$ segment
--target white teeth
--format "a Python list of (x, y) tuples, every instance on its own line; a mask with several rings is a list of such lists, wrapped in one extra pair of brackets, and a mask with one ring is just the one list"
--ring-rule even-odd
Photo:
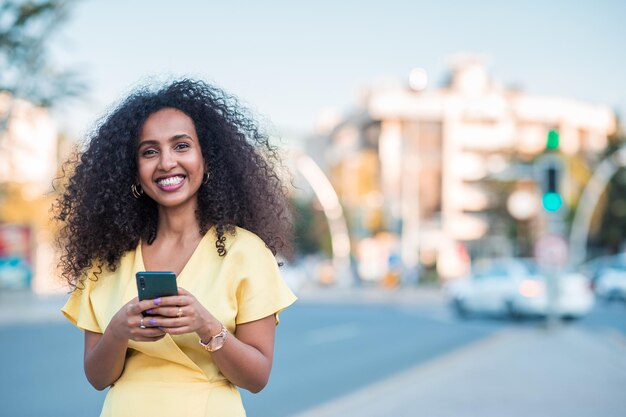
[(174, 177), (170, 177), (163, 179), (157, 181), (158, 184), (162, 186), (169, 186), (178, 184), (183, 181), (184, 177), (180, 176), (176, 176)]

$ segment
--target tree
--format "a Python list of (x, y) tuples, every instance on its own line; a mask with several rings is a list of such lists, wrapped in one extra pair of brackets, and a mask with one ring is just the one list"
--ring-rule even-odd
[(329, 232), (326, 219), (320, 210), (314, 208), (315, 202), (299, 198), (292, 198), (291, 202), (294, 208), (295, 220), (294, 230), (295, 238), (296, 252), (297, 256), (304, 256), (321, 252), (329, 256), (332, 252)]
[(86, 82), (76, 71), (58, 69), (53, 66), (48, 51), (48, 45), (51, 37), (66, 20), (70, 9), (78, 0), (6, 0), (0, 4), (0, 93), (4, 93), (2, 99), (10, 101), (0, 116), (0, 133), (6, 129), (15, 101), (21, 99), (42, 107), (50, 107), (68, 98), (79, 96), (86, 91)]
[[(601, 252), (616, 253), (622, 250), (624, 242), (626, 242), (626, 169), (620, 168), (611, 180), (604, 194), (603, 201), (598, 208), (601, 212), (600, 226), (597, 234), (591, 237), (595, 247), (601, 248)], [(609, 145), (605, 151), (604, 156), (605, 158), (620, 148), (626, 145), (626, 138), (619, 127), (616, 133), (609, 138)]]

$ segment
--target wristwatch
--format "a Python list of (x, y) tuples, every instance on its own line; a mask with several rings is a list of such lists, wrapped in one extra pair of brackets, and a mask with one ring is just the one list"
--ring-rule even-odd
[(222, 325), (221, 331), (216, 335), (210, 338), (208, 342), (206, 343), (203, 342), (202, 339), (199, 339), (199, 344), (203, 346), (206, 351), (210, 352), (214, 352), (222, 348), (224, 344), (228, 334), (228, 330)]

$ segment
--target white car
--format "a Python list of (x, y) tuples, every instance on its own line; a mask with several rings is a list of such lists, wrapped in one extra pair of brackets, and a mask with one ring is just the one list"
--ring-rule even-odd
[(592, 286), (595, 289), (599, 277), (607, 271), (611, 269), (622, 270), (626, 270), (626, 253), (620, 253), (613, 255), (606, 255), (597, 257), (588, 261), (580, 266), (581, 272), (587, 276), (591, 280)]
[[(470, 275), (447, 285), (446, 290), (452, 305), (461, 316), (472, 314), (507, 315), (514, 317), (523, 316), (548, 315), (548, 294), (546, 278), (532, 260), (515, 258), (482, 259), (474, 263)], [(555, 313), (561, 317), (576, 318), (583, 316), (593, 308), (594, 298), (586, 277), (576, 272), (567, 272), (560, 275), (557, 280), (557, 295), (555, 305)]]
[(626, 265), (615, 265), (606, 268), (600, 272), (595, 282), (595, 291), (598, 296), (609, 300), (614, 299), (620, 299), (626, 301)]

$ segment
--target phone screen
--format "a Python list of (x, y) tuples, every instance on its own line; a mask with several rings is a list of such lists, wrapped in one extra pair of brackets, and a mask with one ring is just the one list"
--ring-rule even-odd
[(176, 275), (174, 272), (162, 271), (144, 271), (142, 272), (137, 272), (136, 276), (138, 295), (139, 300), (155, 299), (160, 297), (178, 295), (176, 279)]

